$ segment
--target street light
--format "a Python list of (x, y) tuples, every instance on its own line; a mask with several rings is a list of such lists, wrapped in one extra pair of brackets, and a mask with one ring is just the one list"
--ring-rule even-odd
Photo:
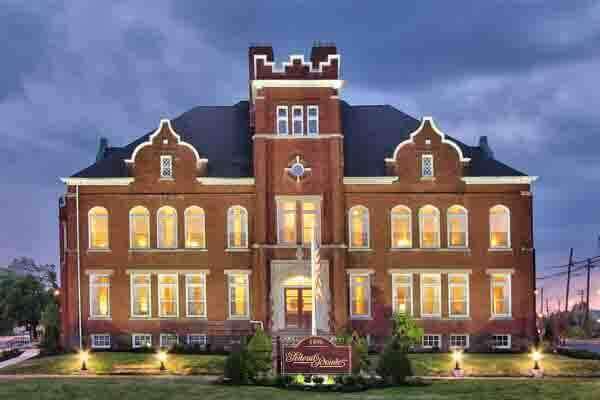
[(167, 354), (166, 352), (161, 350), (161, 351), (158, 352), (157, 357), (160, 362), (160, 371), (164, 371), (166, 370), (165, 363), (167, 359)]
[(81, 371), (87, 371), (87, 362), (89, 358), (89, 352), (86, 350), (81, 350), (79, 354), (79, 356), (81, 363)]

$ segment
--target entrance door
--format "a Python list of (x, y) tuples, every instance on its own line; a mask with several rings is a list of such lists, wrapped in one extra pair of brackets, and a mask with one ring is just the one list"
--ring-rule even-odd
[(309, 288), (284, 288), (285, 300), (285, 320), (286, 328), (294, 328), (309, 329), (311, 328), (312, 314), (312, 290)]

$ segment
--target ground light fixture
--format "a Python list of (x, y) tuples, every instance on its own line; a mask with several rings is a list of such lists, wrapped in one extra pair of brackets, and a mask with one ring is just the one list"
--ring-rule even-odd
[(453, 376), (458, 377), (462, 377), (464, 376), (464, 372), (462, 368), (463, 351), (456, 349), (452, 351), (452, 358), (454, 362), (454, 368), (452, 372)]
[(540, 370), (540, 361), (542, 357), (542, 355), (540, 351), (538, 350), (534, 350), (531, 355), (532, 358), (534, 362), (533, 370)]
[(167, 359), (167, 352), (162, 350), (158, 352), (157, 357), (160, 362), (160, 371), (164, 371), (166, 370), (165, 363)]
[(85, 350), (81, 350), (79, 354), (79, 356), (81, 363), (81, 371), (87, 371), (87, 364), (89, 357), (89, 351)]

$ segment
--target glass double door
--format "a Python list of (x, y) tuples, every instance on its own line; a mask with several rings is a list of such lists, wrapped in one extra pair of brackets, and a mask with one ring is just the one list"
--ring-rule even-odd
[(285, 320), (286, 328), (291, 328), (310, 329), (311, 326), (313, 306), (312, 301), (312, 288), (284, 288), (285, 304)]

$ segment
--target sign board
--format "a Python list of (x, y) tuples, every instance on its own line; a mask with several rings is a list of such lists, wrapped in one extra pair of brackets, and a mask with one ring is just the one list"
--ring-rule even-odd
[(349, 374), (351, 371), (351, 346), (339, 346), (332, 344), (329, 340), (316, 336), (312, 336), (304, 339), (295, 346), (284, 345), (281, 358), (282, 368), (282, 374)]

